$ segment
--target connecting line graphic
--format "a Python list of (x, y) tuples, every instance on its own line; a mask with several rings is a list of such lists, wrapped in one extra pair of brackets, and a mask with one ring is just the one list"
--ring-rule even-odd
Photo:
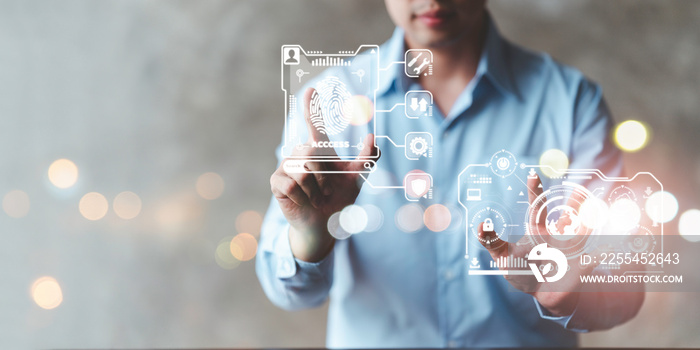
[(396, 103), (391, 109), (387, 110), (376, 110), (375, 108), (375, 113), (389, 113), (393, 111), (393, 110), (399, 106), (405, 106), (405, 103)]
[(383, 135), (378, 135), (374, 137), (377, 138), (385, 138), (391, 142), (395, 147), (400, 148), (404, 148), (407, 146), (403, 145), (399, 145), (394, 142), (389, 136)]
[(394, 61), (384, 68), (379, 68), (379, 71), (385, 71), (389, 69), (390, 69), (391, 66), (397, 64), (405, 64), (405, 61)]
[(654, 175), (650, 173), (646, 172), (637, 173), (632, 179), (625, 177), (609, 177), (604, 174), (601, 170), (597, 169), (564, 169), (566, 170), (555, 169), (549, 165), (529, 164), (524, 164), (524, 163), (520, 165), (523, 169), (528, 167), (533, 168), (548, 168), (553, 171), (562, 175), (571, 174), (586, 174), (593, 173), (598, 174), (600, 178), (605, 179), (609, 181), (614, 181), (618, 180), (628, 182), (632, 180), (641, 174), (646, 174), (651, 175), (654, 179), (658, 181)]
[(369, 182), (365, 175), (361, 173), (359, 173), (360, 177), (372, 188), (379, 189), (396, 189), (400, 188), (401, 189), (405, 189), (405, 187), (403, 186), (376, 186)]
[[(529, 188), (529, 187), (526, 182), (525, 182), (516, 174), (513, 175), (527, 188), (529, 192), (536, 196), (537, 196), (535, 192)], [(528, 203), (530, 202), (525, 202)], [(520, 203), (519, 201), (518, 203)]]

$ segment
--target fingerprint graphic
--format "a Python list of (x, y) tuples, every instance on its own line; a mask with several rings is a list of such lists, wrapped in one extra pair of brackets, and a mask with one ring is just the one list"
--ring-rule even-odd
[(350, 108), (348, 103), (352, 96), (342, 81), (334, 76), (329, 76), (319, 82), (311, 98), (310, 109), (310, 118), (313, 125), (321, 134), (334, 135), (341, 133), (346, 128), (350, 121), (351, 113)]

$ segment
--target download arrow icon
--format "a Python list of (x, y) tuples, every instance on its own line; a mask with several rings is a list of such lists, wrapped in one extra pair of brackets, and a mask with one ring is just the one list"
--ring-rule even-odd
[(415, 110), (419, 107), (418, 103), (418, 99), (416, 98), (411, 98), (411, 102), (410, 106), (413, 111), (417, 111)]

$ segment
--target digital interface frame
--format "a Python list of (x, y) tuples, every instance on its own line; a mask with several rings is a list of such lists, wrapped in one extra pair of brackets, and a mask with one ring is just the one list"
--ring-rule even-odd
[[(363, 170), (354, 172), (362, 174), (373, 172), (378, 155), (362, 155), (364, 136), (370, 133), (375, 135), (374, 147), (378, 138), (387, 138), (394, 146), (405, 148), (406, 159), (415, 160), (432, 156), (433, 137), (428, 132), (415, 132), (407, 134), (401, 146), (387, 136), (376, 134), (376, 118), (378, 114), (390, 112), (400, 105), (405, 107), (405, 115), (409, 120), (432, 115), (433, 99), (431, 92), (423, 90), (406, 92), (405, 103), (399, 104), (388, 110), (377, 110), (375, 106), (379, 74), (395, 64), (403, 64), (407, 77), (432, 76), (433, 64), (433, 53), (429, 50), (407, 50), (405, 60), (392, 62), (388, 67), (379, 67), (380, 50), (378, 45), (362, 45), (355, 50), (328, 54), (318, 51), (309, 51), (298, 45), (282, 45), (281, 50), (281, 88), (284, 92), (285, 110), (285, 124), (283, 142), (281, 149), (282, 157), (286, 159), (285, 170), (291, 172), (346, 172), (337, 170), (318, 170), (319, 167), (309, 167), (309, 163), (363, 162)], [(410, 185), (403, 186), (407, 200), (415, 202), (418, 198), (431, 196), (432, 177), (428, 174), (422, 176), (406, 174)], [(309, 106), (309, 123), (306, 120), (303, 96), (295, 95), (305, 93), (301, 89), (306, 86), (315, 87)], [(323, 140), (308, 142), (309, 128), (310, 123)], [(310, 148), (314, 152), (299, 152)]]
[[(666, 241), (676, 242), (670, 246), (682, 245), (678, 235), (664, 236), (664, 221), (655, 219), (664, 211), (664, 202), (650, 199), (664, 193), (662, 183), (650, 172), (641, 172), (629, 177), (610, 177), (598, 169), (574, 169), (549, 165), (541, 160), (518, 156), (503, 148), (486, 158), (483, 163), (467, 165), (457, 178), (457, 201), (465, 212), (465, 267), (469, 275), (500, 276), (526, 279), (524, 291), (534, 291), (545, 282), (554, 290), (563, 285), (561, 291), (569, 291), (565, 281), (591, 274), (594, 268), (605, 270), (604, 277), (613, 279), (594, 283), (611, 285), (611, 291), (638, 290), (639, 281), (649, 284), (654, 278), (674, 281), (655, 284), (659, 291), (669, 291), (682, 283), (680, 253), (666, 250)], [(432, 199), (433, 181), (431, 174), (415, 170), (404, 174), (402, 185), (374, 185), (365, 175), (376, 170), (376, 157), (360, 157), (363, 136), (374, 132), (375, 140), (385, 138), (396, 148), (402, 148), (407, 162), (433, 157), (433, 136), (428, 132), (411, 131), (401, 141), (376, 133), (376, 120), (402, 107), (407, 121), (432, 116), (433, 95), (427, 90), (412, 90), (407, 92), (403, 101), (386, 110), (376, 109), (376, 94), (379, 76), (395, 64), (401, 64), (406, 75), (413, 78), (432, 75), (432, 53), (428, 50), (408, 50), (403, 61), (390, 62), (388, 67), (379, 67), (379, 46), (362, 44), (357, 50), (326, 54), (320, 51), (307, 51), (298, 45), (283, 45), (282, 50), (282, 87), (285, 103), (285, 126), (282, 150), (285, 170), (289, 172), (344, 172), (310, 170), (306, 165), (310, 162), (363, 162), (363, 169), (355, 172), (373, 189), (402, 189), (408, 202)], [(508, 254), (480, 262), (480, 251), (498, 248), (499, 243), (508, 249)], [(304, 113), (302, 97), (296, 95), (305, 86), (312, 86), (317, 90), (310, 96), (308, 121)], [(536, 178), (541, 182), (535, 191), (528, 187), (528, 181)], [(308, 139), (310, 131), (321, 136), (322, 141)], [(487, 238), (481, 236), (480, 228), (494, 235)], [(295, 152), (312, 147), (315, 152)], [(639, 278), (632, 284), (625, 283), (633, 278)]]
[[(378, 81), (378, 67), (379, 47), (375, 45), (363, 45), (353, 51), (341, 51), (337, 53), (327, 54), (317, 51), (307, 51), (299, 45), (284, 45), (281, 50), (282, 58), (282, 72), (281, 87), (285, 95), (285, 123), (282, 156), (286, 158), (297, 158), (287, 164), (290, 170), (311, 172), (303, 166), (308, 162), (317, 162), (330, 163), (338, 161), (363, 161), (365, 172), (372, 172), (377, 155), (357, 159), (364, 146), (363, 137), (368, 133), (375, 133), (375, 123), (365, 116), (369, 113), (374, 114), (373, 109)], [(294, 95), (305, 86), (315, 87), (309, 106), (310, 120), (313, 126), (325, 139), (321, 141), (307, 142), (308, 131), (302, 96)], [(306, 153), (302, 156), (295, 153), (295, 149), (310, 148), (315, 148), (312, 154)]]
[[(504, 149), (494, 153), (486, 163), (467, 165), (458, 177), (458, 201), (466, 213), (465, 255), (469, 275), (503, 276), (511, 280), (519, 280), (520, 291), (535, 292), (542, 283), (553, 282), (548, 288), (552, 291), (568, 291), (575, 278), (591, 285), (595, 284), (613, 291), (638, 291), (639, 284), (630, 282), (677, 278), (680, 267), (679, 253), (665, 251), (665, 240), (678, 241), (680, 236), (664, 236), (664, 223), (657, 220), (664, 211), (664, 201), (648, 200), (663, 191), (663, 184), (650, 172), (641, 172), (629, 177), (609, 177), (597, 169), (560, 169), (534, 162), (519, 161), (510, 151)], [(496, 250), (507, 249), (507, 253), (487, 262), (481, 262), (476, 251), (486, 248)], [(667, 291), (680, 284), (658, 282), (654, 289)], [(591, 273), (594, 268), (605, 270), (604, 275)], [(541, 180), (534, 192), (528, 182), (536, 183)]]

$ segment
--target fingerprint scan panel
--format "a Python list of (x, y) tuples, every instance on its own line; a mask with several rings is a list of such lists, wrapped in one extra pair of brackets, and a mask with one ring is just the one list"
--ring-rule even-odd
[[(378, 66), (379, 48), (375, 45), (363, 45), (356, 50), (333, 53), (325, 53), (318, 51), (308, 51), (298, 45), (283, 45), (281, 53), (282, 87), (285, 101), (285, 126), (282, 153), (283, 158), (296, 158), (328, 160), (339, 157), (345, 160), (356, 159), (364, 147), (363, 142), (367, 134), (375, 133), (374, 108), (378, 77)], [(308, 107), (310, 117), (308, 122), (305, 117), (304, 94), (307, 87), (315, 88)], [(310, 138), (310, 128), (316, 136)]]

